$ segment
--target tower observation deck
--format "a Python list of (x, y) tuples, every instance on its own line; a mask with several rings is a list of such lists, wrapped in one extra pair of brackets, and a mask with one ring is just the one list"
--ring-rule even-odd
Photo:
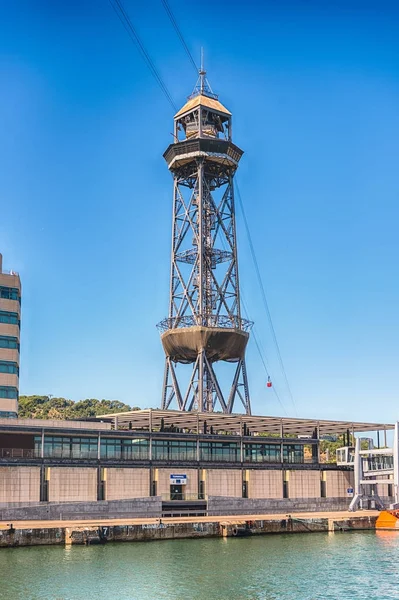
[[(252, 323), (241, 316), (237, 252), (233, 178), (243, 153), (232, 141), (232, 115), (220, 102), (209, 86), (205, 71), (201, 69), (196, 87), (186, 103), (174, 118), (174, 141), (163, 154), (173, 178), (173, 215), (169, 315), (158, 324), (166, 357), (162, 402), (162, 409), (170, 408), (174, 402), (180, 410), (207, 412), (218, 410), (232, 414), (236, 400), (240, 400), (246, 413), (251, 414), (245, 359), (245, 352)], [(224, 368), (222, 378), (217, 373), (217, 364), (221, 361), (233, 363), (229, 379)], [(185, 368), (177, 365), (191, 365)]]

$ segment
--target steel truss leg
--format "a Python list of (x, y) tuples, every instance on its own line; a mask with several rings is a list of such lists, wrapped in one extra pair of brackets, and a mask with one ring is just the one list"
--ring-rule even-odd
[(213, 412), (218, 403), (223, 413), (229, 414), (233, 412), (235, 400), (238, 396), (243, 406), (246, 414), (251, 415), (249, 392), (245, 361), (243, 358), (238, 362), (227, 402), (225, 400), (211, 361), (207, 358), (204, 350), (200, 351), (192, 368), (192, 373), (184, 397), (181, 392), (176, 372), (176, 367), (169, 357), (166, 358), (162, 403), (162, 409), (168, 409), (175, 397), (179, 410), (184, 411), (196, 410), (200, 412)]

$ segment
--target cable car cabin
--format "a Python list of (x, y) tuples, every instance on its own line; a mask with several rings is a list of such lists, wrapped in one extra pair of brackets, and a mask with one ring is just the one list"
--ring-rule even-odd
[(336, 450), (336, 460), (337, 466), (354, 466), (355, 451), (355, 447), (351, 446), (343, 447)]

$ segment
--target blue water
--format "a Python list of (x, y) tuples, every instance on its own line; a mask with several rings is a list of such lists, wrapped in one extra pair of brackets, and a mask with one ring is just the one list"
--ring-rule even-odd
[(143, 600), (161, 599), (250, 600), (390, 600), (399, 598), (399, 532), (351, 532), (353, 533), (279, 535), (234, 539), (211, 539), (109, 544), (104, 546), (79, 547), (37, 547), (0, 550), (0, 598), (6, 600), (90, 600), (94, 599)]

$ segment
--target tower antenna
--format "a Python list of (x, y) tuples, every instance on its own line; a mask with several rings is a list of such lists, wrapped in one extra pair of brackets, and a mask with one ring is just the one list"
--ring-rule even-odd
[(204, 91), (204, 87), (206, 72), (204, 69), (204, 56), (203, 47), (201, 47), (201, 58), (199, 74), (201, 83), (200, 84), (200, 92), (202, 95)]
[(189, 98), (190, 99), (198, 95), (204, 95), (216, 99), (219, 97), (214, 93), (206, 76), (206, 71), (204, 67), (204, 51), (202, 46), (201, 48), (201, 59), (200, 68), (198, 72), (199, 76), (193, 91)]

